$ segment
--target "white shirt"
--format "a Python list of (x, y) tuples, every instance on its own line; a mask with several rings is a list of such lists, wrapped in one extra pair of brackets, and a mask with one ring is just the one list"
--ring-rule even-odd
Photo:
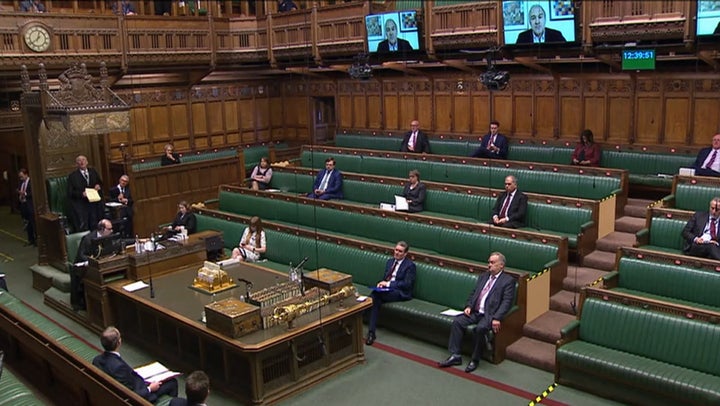
[(490, 286), (484, 296), (479, 299), (481, 299), (479, 307), (479, 313), (484, 314), (485, 308), (485, 303), (489, 295), (502, 272), (502, 270), (495, 275), (490, 277), (486, 283), (483, 288), (484, 291), (487, 286)]
[(716, 150), (714, 149), (712, 150), (711, 150), (701, 167), (706, 168), (711, 160), (715, 152), (718, 152), (716, 157), (714, 161), (710, 167), (711, 170), (718, 172), (720, 172), (720, 150)]

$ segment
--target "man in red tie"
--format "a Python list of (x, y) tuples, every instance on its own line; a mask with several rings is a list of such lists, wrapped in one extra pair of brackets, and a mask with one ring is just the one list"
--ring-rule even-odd
[(477, 367), (484, 347), (492, 338), (488, 335), (492, 331), (493, 335), (499, 334), (502, 321), (512, 306), (514, 295), (515, 278), (504, 272), (506, 258), (501, 252), (492, 252), (488, 260), (488, 271), (479, 275), (475, 287), (469, 296), (463, 313), (455, 317), (452, 324), (448, 348), (451, 354), (447, 359), (438, 363), (441, 368), (462, 364), (461, 347), (463, 337), (467, 327), (474, 324), (474, 348), (471, 361), (464, 370), (469, 373), (474, 371)]
[(720, 177), (720, 158), (719, 154), (720, 148), (720, 133), (718, 133), (713, 136), (712, 143), (712, 147), (703, 148), (699, 152), (693, 166), (695, 170), (695, 175), (702, 176), (713, 176)]
[(516, 228), (524, 226), (528, 200), (525, 194), (517, 190), (517, 181), (515, 177), (511, 175), (506, 177), (504, 182), (505, 192), (499, 195), (492, 212), (492, 224), (499, 227)]
[(720, 246), (718, 241), (720, 220), (720, 197), (716, 197), (711, 200), (708, 212), (696, 212), (688, 222), (682, 231), (682, 235), (686, 243), (684, 249), (685, 254), (698, 257), (702, 257), (720, 260)]
[(413, 120), (411, 123), (411, 130), (406, 133), (402, 142), (400, 152), (430, 153), (430, 147), (427, 135), (419, 129), (420, 125), (418, 120)]
[(412, 295), (416, 273), (416, 265), (407, 256), (409, 248), (408, 244), (403, 241), (399, 241), (394, 248), (393, 258), (389, 259), (386, 264), (383, 280), (378, 282), (371, 295), (373, 301), (373, 305), (371, 310), (366, 345), (372, 345), (376, 338), (376, 326), (379, 310), (383, 303), (389, 302), (404, 301), (412, 299)]

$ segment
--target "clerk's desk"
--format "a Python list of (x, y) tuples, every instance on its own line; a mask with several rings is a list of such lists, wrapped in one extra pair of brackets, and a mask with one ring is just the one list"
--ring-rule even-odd
[(207, 259), (206, 245), (208, 239), (219, 238), (222, 233), (215, 231), (205, 231), (192, 234), (183, 242), (163, 241), (159, 243), (165, 248), (153, 252), (135, 253), (133, 247), (128, 247), (126, 253), (89, 260), (86, 273), (83, 279), (85, 287), (85, 294), (89, 327), (99, 332), (110, 324), (108, 317), (109, 311), (107, 306), (106, 285), (111, 282), (121, 279), (127, 279), (134, 281), (141, 279), (147, 282), (150, 276), (154, 278), (170, 273), (187, 266), (200, 266)]
[[(343, 300), (344, 308), (339, 308), (338, 303), (332, 303), (295, 319), (295, 328), (289, 331), (284, 323), (266, 330), (260, 330), (234, 339), (207, 328), (200, 318), (205, 306), (214, 300), (221, 300), (246, 294), (242, 283), (236, 288), (212, 296), (189, 288), (197, 271), (197, 267), (188, 267), (179, 271), (154, 278), (155, 297), (151, 298), (149, 288), (130, 293), (121, 288), (131, 281), (117, 281), (108, 285), (107, 290), (111, 322), (120, 329), (124, 338), (144, 347), (174, 369), (187, 372), (200, 369), (209, 374), (213, 387), (220, 387), (244, 402), (264, 404), (278, 401), (365, 360), (363, 341), (362, 312), (371, 306), (371, 300), (357, 302), (353, 296)], [(287, 275), (269, 270), (253, 264), (239, 263), (224, 268), (232, 279), (244, 278), (252, 282), (256, 291), (287, 279)]]

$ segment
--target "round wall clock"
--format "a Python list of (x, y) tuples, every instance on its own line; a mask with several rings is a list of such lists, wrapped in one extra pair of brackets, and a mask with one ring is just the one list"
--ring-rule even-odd
[(51, 42), (51, 38), (50, 34), (47, 29), (42, 26), (36, 25), (28, 28), (25, 32), (24, 36), (24, 40), (26, 44), (32, 51), (39, 52), (43, 52), (49, 49)]

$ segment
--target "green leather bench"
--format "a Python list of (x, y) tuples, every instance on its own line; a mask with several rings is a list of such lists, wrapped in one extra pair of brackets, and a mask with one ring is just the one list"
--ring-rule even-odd
[(676, 405), (709, 405), (720, 404), (720, 363), (717, 356), (717, 339), (720, 335), (720, 325), (669, 313), (662, 312), (642, 303), (624, 303), (620, 300), (603, 300), (603, 291), (599, 291), (597, 299), (589, 297), (583, 302), (579, 320), (573, 321), (561, 330), (562, 338), (556, 350), (556, 380), (559, 384), (572, 386), (629, 404)]
[[(522, 229), (567, 237), (571, 251), (577, 249), (579, 239), (586, 230), (595, 226), (590, 209), (536, 202), (528, 202), (527, 227)], [(429, 188), (426, 195), (425, 210), (420, 214), (427, 216), (446, 218), (455, 220), (486, 223), (490, 221), (492, 209), (496, 200), (494, 196), (452, 192)], [(344, 180), (343, 185), (344, 201), (352, 203), (360, 203), (377, 207), (380, 202), (394, 202), (394, 196), (402, 193), (401, 179), (389, 180), (383, 184), (353, 180)], [(275, 171), (270, 186), (285, 192), (300, 193), (311, 190), (314, 177), (309, 174), (298, 174), (280, 171)], [(578, 253), (582, 256), (586, 253)]]
[(28, 387), (19, 379), (6, 367), (4, 367), (0, 379), (0, 406), (16, 406), (20, 405), (27, 406), (40, 406), (44, 405), (34, 394), (32, 389)]
[(422, 180), (500, 189), (504, 188), (504, 177), (512, 174), (517, 177), (520, 191), (599, 200), (622, 193), (621, 178), (605, 176), (594, 176), (572, 173), (553, 172), (527, 169), (494, 167), (477, 165), (380, 157), (345, 154), (338, 155), (330, 152), (303, 150), (301, 154), (302, 166), (315, 169), (322, 168), (327, 157), (335, 158), (337, 168), (341, 171), (402, 178), (406, 178), (410, 170), (416, 169), (420, 171)]
[[(92, 346), (66, 329), (53, 320), (38, 312), (10, 293), (3, 291), (0, 295), (0, 307), (7, 315), (11, 313), (15, 328), (25, 330), (29, 328), (41, 332), (53, 342), (42, 345), (42, 347), (48, 347), (57, 353), (59, 348), (66, 350), (68, 354), (74, 354), (87, 362), (87, 368), (94, 368), (91, 363), (93, 358), (99, 354), (100, 350)], [(149, 404), (124, 386), (108, 377), (112, 382), (111, 386), (115, 387), (120, 392), (114, 395), (124, 398), (128, 405), (137, 404)], [(20, 396), (9, 403), (5, 403), (7, 394), (2, 389), (2, 383), (5, 379), (6, 370), (3, 374), (0, 383), (0, 405), (34, 405), (38, 403), (27, 401), (24, 396)], [(71, 360), (69, 356), (60, 355), (69, 368), (84, 368)], [(168, 396), (164, 396), (155, 405), (167, 405), (172, 399)], [(44, 380), (41, 384), (47, 384)]]
[[(394, 303), (383, 306), (379, 324), (404, 334), (443, 346), (447, 344), (452, 318), (439, 313), (449, 308), (463, 309), (467, 298), (475, 284), (478, 275), (424, 263), (416, 262), (417, 273), (413, 299), (406, 302)], [(309, 258), (305, 266), (306, 269), (326, 268), (352, 275), (354, 284), (360, 294), (370, 295), (369, 286), (374, 286), (383, 276), (385, 264), (390, 255), (331, 242), (302, 237), (297, 235), (275, 231), (266, 227), (267, 248), (266, 261), (257, 263), (268, 268), (287, 273), (289, 263), (305, 256)], [(199, 231), (208, 230), (223, 231), (225, 247), (229, 250), (236, 246), (241, 236), (243, 225), (230, 221), (202, 214), (196, 214)], [(492, 362), (500, 362), (504, 356), (504, 348), (519, 337), (502, 337), (502, 332), (496, 339), (497, 355), (485, 354)], [(505, 322), (515, 324), (519, 333), (523, 321), (519, 319), (523, 316), (515, 302)], [(497, 340), (503, 340), (503, 345), (497, 344)], [(514, 330), (507, 327), (508, 335)], [(470, 339), (464, 344), (469, 347)], [(414, 249), (411, 243), (411, 254)]]
[(355, 134), (349, 133), (338, 133), (335, 137), (335, 145), (339, 147), (352, 148), (358, 148), (379, 150), (398, 151), (400, 150), (403, 138), (400, 136), (376, 135), (376, 136)]
[[(234, 149), (226, 149), (222, 150), (195, 153), (189, 152), (181, 154), (181, 164), (222, 158), (233, 157), (237, 155), (237, 151)], [(131, 167), (133, 172), (137, 172), (150, 169), (161, 167), (161, 163), (160, 158), (150, 158), (133, 163)]]
[(678, 254), (682, 254), (685, 242), (682, 236), (682, 231), (692, 213), (687, 212), (674, 215), (669, 217), (666, 210), (658, 209), (652, 209), (649, 214), (646, 227), (636, 233), (636, 247), (651, 250), (660, 251)]
[(662, 199), (662, 206), (681, 210), (694, 211), (707, 211), (711, 199), (720, 196), (720, 180), (716, 178), (706, 177), (675, 176), (672, 193)]
[(605, 287), (621, 293), (636, 295), (656, 300), (665, 301), (712, 311), (720, 312), (720, 286), (720, 276), (715, 270), (699, 269), (695, 267), (655, 262), (641, 258), (621, 257), (616, 270), (604, 276)]
[(425, 224), (360, 214), (341, 210), (298, 203), (281, 199), (271, 199), (239, 193), (221, 191), (219, 195), (219, 210), (249, 216), (256, 215), (266, 220), (344, 235), (382, 244), (393, 244), (400, 240), (406, 240), (415, 250), (483, 263), (492, 251), (502, 251), (508, 258), (507, 267), (527, 273), (534, 274), (552, 266), (558, 261), (558, 246), (518, 240)]
[[(691, 167), (695, 159), (695, 156), (680, 154), (666, 154), (651, 152), (605, 150), (602, 155), (600, 166), (609, 168), (626, 169), (629, 171), (629, 179), (631, 184), (652, 189), (660, 189), (667, 190), (672, 187), (672, 176), (678, 173), (680, 168), (685, 167)], [(658, 174), (665, 175), (667, 176), (658, 176)]]

